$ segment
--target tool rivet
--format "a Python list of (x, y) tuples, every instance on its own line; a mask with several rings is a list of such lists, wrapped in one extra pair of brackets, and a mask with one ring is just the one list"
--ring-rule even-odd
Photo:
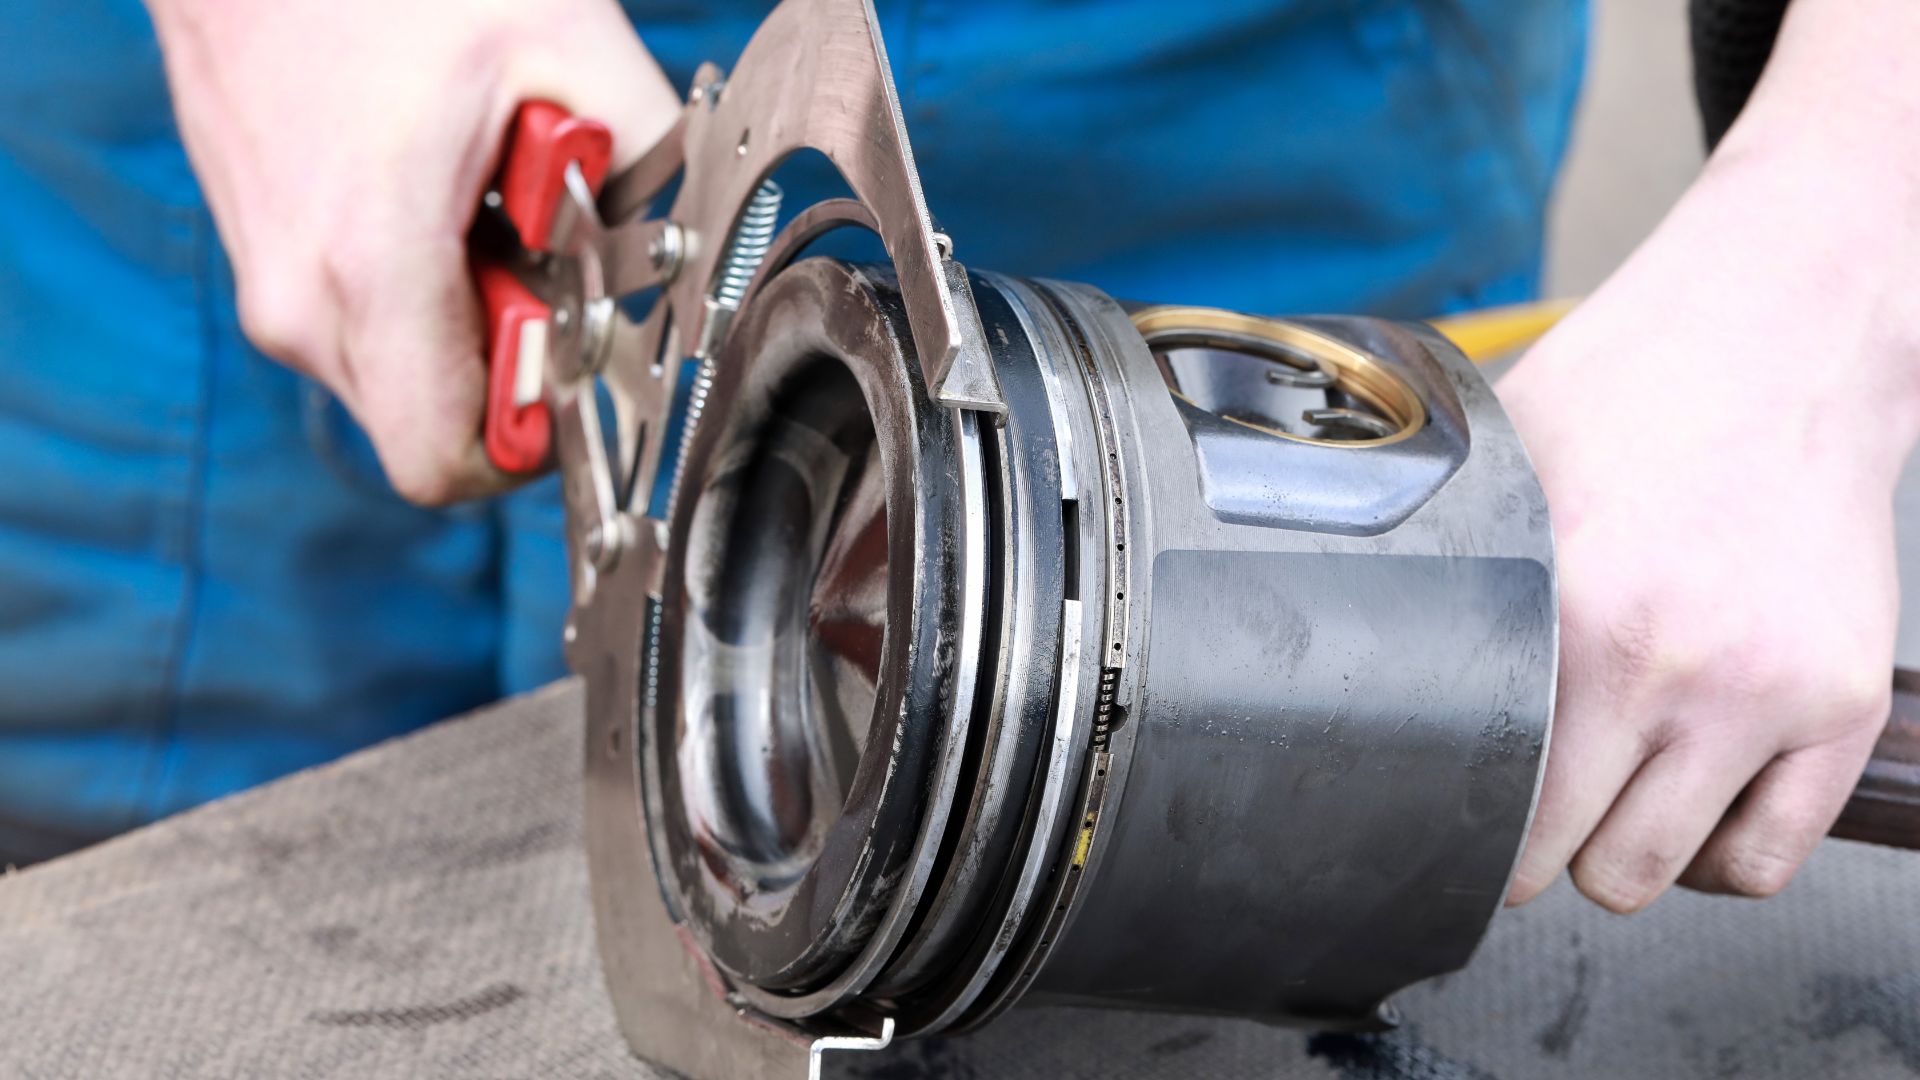
[(591, 564), (601, 571), (607, 571), (617, 562), (621, 547), (621, 531), (616, 527), (609, 527), (608, 522), (602, 521), (590, 526), (583, 539), (584, 553)]

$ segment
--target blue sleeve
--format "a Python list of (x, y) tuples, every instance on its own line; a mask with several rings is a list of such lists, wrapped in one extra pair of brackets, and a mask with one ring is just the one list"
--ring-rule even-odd
[(566, 674), (561, 635), (570, 602), (570, 586), (567, 573), (564, 520), (558, 475), (546, 477), (496, 502), (501, 540), (502, 631), (498, 673), (502, 694), (511, 695), (535, 688)]

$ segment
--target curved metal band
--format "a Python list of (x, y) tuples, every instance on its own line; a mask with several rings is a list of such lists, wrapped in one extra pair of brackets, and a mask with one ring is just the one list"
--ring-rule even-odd
[[(925, 384), (938, 401), (951, 406), (999, 412), (1003, 407), (963, 274), (937, 243), (908, 142), (898, 99), (870, 0), (789, 0), (776, 8), (751, 38), (727, 81), (700, 80), (708, 89), (689, 115), (684, 135), (686, 171), (671, 217), (684, 223), (732, 222), (758, 185), (786, 158), (801, 149), (815, 149), (832, 161), (871, 216), (894, 265)], [(677, 312), (695, 312), (718, 264), (719, 233), (707, 232), (671, 291)]]
[[(739, 388), (765, 380), (768, 366), (810, 351), (836, 355), (858, 373), (872, 407), (887, 469), (890, 571), (906, 575), (891, 584), (882, 687), (890, 704), (877, 711), (857, 783), (869, 786), (849, 797), (848, 819), (834, 830), (872, 850), (823, 861), (861, 874), (844, 897), (821, 896), (827, 905), (858, 901), (861, 914), (844, 911), (820, 929), (836, 964), (797, 992), (736, 980), (732, 992), (768, 1016), (799, 1020), (829, 1012), (864, 992), (906, 932), (933, 869), (954, 800), (975, 698), (985, 597), (987, 513), (977, 419), (972, 413), (931, 408), (910, 371), (911, 353), (890, 320), (890, 289), (878, 291), (862, 272), (830, 260), (814, 260), (790, 268), (754, 306), (723, 354), (711, 404), (724, 416), (740, 410)], [(688, 878), (699, 866), (661, 849), (676, 818), (671, 779), (663, 776), (661, 816), (653, 817), (656, 860), (682, 907), (700, 900)], [(669, 659), (690, 615), (679, 608), (677, 576), (694, 506), (676, 510), (664, 601), (668, 615), (662, 656)], [(727, 424), (710, 424), (697, 435), (682, 474), (694, 486), (726, 460)], [(652, 729), (661, 740), (677, 729), (676, 699), (664, 690)], [(670, 769), (669, 747), (656, 740), (649, 767)], [(808, 916), (817, 905), (795, 901), (792, 915)]]

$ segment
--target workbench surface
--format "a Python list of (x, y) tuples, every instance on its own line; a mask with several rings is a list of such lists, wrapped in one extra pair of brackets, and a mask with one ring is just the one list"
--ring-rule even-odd
[[(594, 955), (581, 831), (581, 693), (568, 681), (0, 880), (0, 1080), (160, 1080), (215, 1077), (387, 1080), (554, 1077), (606, 1080), (660, 1076), (631, 1058), (615, 1028)], [(1324, 1077), (1339, 1080), (1518, 1080), (1542, 1077), (1811, 1078), (1920, 1076), (1920, 855), (1829, 840), (1782, 896), (1762, 903), (1674, 892), (1637, 917), (1615, 918), (1581, 899), (1564, 880), (1536, 903), (1500, 914), (1470, 968), (1402, 995), (1403, 1029), (1380, 1039), (1322, 1036), (1233, 1021), (1049, 1009), (1016, 1011), (979, 1036), (829, 1058), (828, 1075), (888, 1080), (1022, 1080)], [(1902, 665), (1920, 668), (1920, 458), (1896, 493), (1905, 608), (1898, 651)]]
[[(646, 1077), (656, 1075), (628, 1056), (603, 995), (593, 944), (580, 832), (580, 689), (565, 682), (0, 881), (0, 1077), (164, 1080), (170, 1078)], [(1379, 1040), (1317, 1036), (1241, 1022), (1059, 1010), (1018, 1011), (974, 1038), (830, 1058), (829, 1075), (904, 1078), (1336, 1077), (1357, 1080), (1595, 1077), (1881, 1077), (1920, 1074), (1920, 856), (1829, 841), (1784, 895), (1766, 904), (1675, 893), (1634, 919), (1611, 918), (1561, 885), (1536, 904), (1500, 915), (1471, 969), (1404, 995), (1405, 1028)]]

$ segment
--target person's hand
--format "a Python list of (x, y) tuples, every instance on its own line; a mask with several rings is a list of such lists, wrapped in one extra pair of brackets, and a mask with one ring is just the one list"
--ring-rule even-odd
[(1567, 867), (1581, 892), (1617, 913), (1638, 910), (1671, 885), (1764, 897), (1781, 889), (1838, 815), (1887, 717), (1898, 600), (1890, 494), (1920, 423), (1920, 330), (1911, 253), (1915, 208), (1889, 220), (1880, 191), (1836, 183), (1836, 150), (1730, 142), (1659, 231), (1608, 283), (1527, 356), (1499, 388), (1546, 488), (1558, 549), (1563, 627), (1559, 704), (1537, 816), (1509, 898), (1518, 904), (1540, 893)]
[(148, 0), (162, 44), (182, 135), (234, 266), (242, 328), (261, 350), (318, 379), (338, 395), (366, 429), (396, 490), (415, 502), (437, 504), (494, 490), (510, 482), (487, 462), (478, 440), (485, 395), (479, 307), (468, 273), (463, 243), (513, 109), (522, 99), (545, 98), (610, 125), (615, 137), (615, 169), (644, 153), (672, 123), (681, 103), (613, 0)]

